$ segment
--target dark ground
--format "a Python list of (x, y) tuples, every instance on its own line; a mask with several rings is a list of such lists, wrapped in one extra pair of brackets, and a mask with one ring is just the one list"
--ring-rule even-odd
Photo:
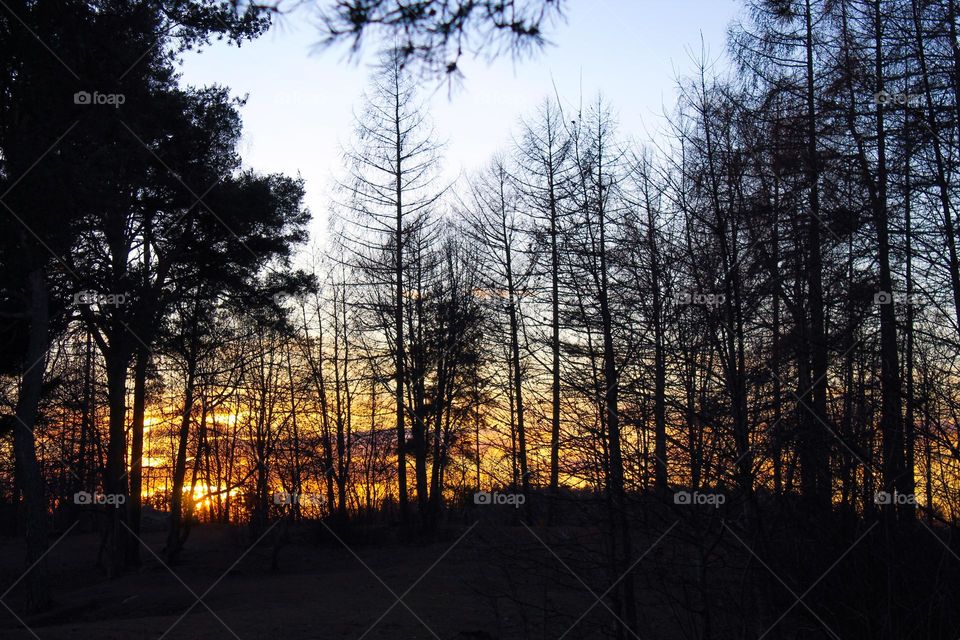
[[(350, 525), (332, 532), (316, 521), (289, 528), (279, 525), (258, 541), (247, 527), (196, 525), (179, 562), (171, 569), (161, 562), (164, 531), (143, 533), (142, 565), (111, 581), (96, 564), (100, 534), (71, 532), (52, 548), (47, 558), (57, 607), (41, 616), (22, 617), (30, 630), (0, 606), (0, 639), (91, 640), (232, 638), (239, 640), (399, 639), (480, 640), (526, 638), (571, 640), (615, 637), (615, 604), (606, 593), (615, 576), (608, 562), (602, 518), (583, 517), (576, 526), (524, 526), (513, 510), (462, 513), (429, 538), (399, 527)], [(766, 640), (837, 639), (956, 640), (960, 632), (960, 558), (947, 528), (918, 523), (891, 534), (875, 523), (839, 518), (832, 528), (784, 513), (766, 513), (758, 525), (765, 535), (752, 537), (733, 514), (715, 509), (664, 509), (648, 504), (633, 525), (639, 640)], [(0, 582), (4, 590), (23, 573), (23, 541), (0, 537)], [(3, 601), (18, 612), (24, 611), (17, 588)], [(892, 619), (901, 630), (890, 633)]]
[[(96, 565), (99, 533), (69, 534), (50, 551), (48, 558), (57, 607), (41, 617), (23, 617), (35, 636), (6, 609), (0, 609), (0, 639), (16, 638), (113, 640), (141, 638), (189, 639), (210, 638), (270, 639), (375, 638), (473, 638), (527, 637), (528, 633), (513, 627), (520, 623), (483, 591), (491, 590), (484, 576), (493, 565), (483, 558), (488, 546), (478, 531), (465, 526), (447, 530), (433, 542), (400, 542), (391, 534), (386, 541), (349, 539), (349, 549), (314, 526), (293, 532), (278, 553), (278, 570), (271, 569), (275, 530), (253, 547), (245, 529), (207, 524), (194, 528), (180, 561), (171, 570), (142, 548), (142, 566), (115, 580), (108, 580)], [(0, 539), (0, 578), (5, 586), (17, 579), (22, 569), (23, 548), (19, 539)], [(578, 615), (595, 600), (582, 588), (565, 595)], [(160, 557), (165, 533), (151, 532), (141, 537)], [(507, 538), (525, 536), (530, 547), (538, 542), (520, 527)], [(585, 626), (567, 637), (590, 637), (590, 628)], [(6, 599), (17, 610), (16, 591)], [(396, 604), (391, 590), (407, 604)], [(540, 547), (546, 563), (549, 552)]]

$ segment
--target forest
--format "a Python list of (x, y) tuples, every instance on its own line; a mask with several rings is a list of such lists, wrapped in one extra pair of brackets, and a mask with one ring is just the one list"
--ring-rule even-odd
[[(641, 142), (617, 123), (621, 106), (600, 95), (547, 95), (502, 127), (511, 142), (481, 167), (448, 181), (444, 139), (434, 126), (427, 99), (439, 83), (470, 83), (457, 64), (472, 49), (522, 62), (540, 54), (567, 5), (588, 0), (316, 0), (321, 46), (377, 53), (368, 75), (323, 212), (306, 208), (304, 178), (252, 169), (243, 159), (243, 99), (226, 87), (183, 84), (177, 64), (186, 53), (221, 39), (240, 46), (262, 36), (291, 9), (284, 4), (201, 0), (0, 0), (0, 638), (504, 638), (956, 640), (960, 627), (960, 218), (960, 0), (745, 0), (726, 41), (727, 68), (703, 56), (681, 77), (658, 136)], [(319, 218), (327, 231), (318, 239), (308, 229)]]

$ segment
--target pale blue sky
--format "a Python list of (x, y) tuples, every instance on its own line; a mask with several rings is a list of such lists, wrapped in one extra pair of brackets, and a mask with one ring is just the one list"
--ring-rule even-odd
[[(485, 164), (496, 151), (508, 148), (519, 117), (530, 113), (545, 96), (554, 96), (554, 83), (562, 99), (574, 108), (581, 92), (587, 101), (601, 91), (615, 111), (622, 135), (644, 141), (661, 128), (663, 111), (673, 107), (677, 77), (692, 73), (703, 46), (712, 60), (724, 56), (726, 27), (741, 14), (741, 0), (568, 0), (566, 19), (549, 31), (552, 44), (531, 59), (520, 61), (466, 59), (461, 66), (467, 78), (451, 95), (443, 84), (424, 86), (437, 136), (446, 141), (444, 173), (448, 180)], [(315, 217), (311, 230), (318, 241), (325, 235), (327, 193), (334, 176), (342, 175), (341, 147), (351, 136), (354, 111), (368, 80), (370, 59), (349, 62), (340, 50), (316, 51), (318, 33), (309, 11), (301, 10), (288, 16), (261, 38), (238, 49), (221, 43), (185, 57), (182, 81), (197, 85), (217, 83), (229, 86), (235, 95), (249, 95), (243, 111), (244, 137), (241, 149), (245, 164), (258, 170), (300, 174), (306, 179), (307, 203)]]

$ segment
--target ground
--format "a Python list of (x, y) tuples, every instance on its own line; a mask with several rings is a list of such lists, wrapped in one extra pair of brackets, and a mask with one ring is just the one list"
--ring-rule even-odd
[[(356, 558), (345, 546), (299, 541), (281, 547), (277, 571), (270, 568), (273, 551), (269, 536), (251, 549), (241, 530), (206, 525), (194, 529), (180, 563), (169, 569), (145, 550), (142, 567), (118, 579), (108, 581), (94, 565), (100, 536), (92, 532), (66, 536), (48, 555), (58, 608), (42, 618), (27, 620), (33, 631), (41, 640), (163, 638), (171, 640), (201, 638), (279, 639), (364, 638), (494, 638), (497, 626), (467, 578), (477, 566), (469, 545), (455, 547), (444, 555), (457, 538), (421, 544), (355, 545)], [(22, 567), (21, 543), (7, 538), (0, 546), (5, 585), (16, 579), (14, 567)], [(35, 637), (5, 609), (0, 614), (0, 639)], [(144, 541), (159, 556), (164, 540), (163, 532), (143, 534)], [(390, 607), (405, 591), (403, 603)]]
[[(277, 526), (261, 538), (245, 527), (195, 525), (181, 557), (172, 568), (162, 561), (165, 532), (143, 532), (142, 565), (111, 581), (96, 564), (101, 541), (99, 533), (73, 531), (54, 544), (47, 557), (57, 606), (41, 616), (17, 618), (6, 609), (0, 609), (0, 640), (17, 638), (46, 640), (205, 639), (209, 638), (309, 640), (330, 638), (471, 640), (543, 637), (588, 638), (611, 634), (615, 618), (596, 599), (608, 577), (596, 527), (534, 529), (521, 525), (514, 509), (504, 509), (497, 519), (449, 522), (427, 538), (419, 530), (385, 526), (354, 526), (332, 529), (315, 522), (288, 528)], [(22, 575), (24, 548), (18, 538), (0, 538), (0, 585), (10, 585)], [(17, 589), (6, 600), (15, 611), (23, 612)]]
[[(73, 531), (54, 544), (47, 558), (56, 606), (41, 616), (23, 617), (22, 592), (16, 588), (2, 600), (22, 617), (22, 621), (0, 606), (0, 640), (185, 640), (194, 639), (275, 640), (366, 639), (415, 640), (510, 640), (526, 638), (572, 640), (616, 637), (616, 586), (627, 575), (622, 563), (611, 567), (603, 518), (587, 509), (579, 519), (567, 513), (562, 525), (524, 524), (514, 509), (453, 513), (433, 535), (396, 526), (353, 524), (343, 527), (312, 522), (289, 528), (280, 523), (261, 538), (247, 527), (204, 525), (194, 527), (180, 560), (171, 568), (160, 560), (166, 534), (161, 530), (143, 533), (142, 565), (111, 581), (97, 565), (98, 533)], [(947, 528), (923, 523), (902, 526), (892, 538), (879, 525), (843, 516), (804, 525), (805, 520), (782, 513), (764, 513), (765, 537), (758, 540), (738, 519), (712, 507), (661, 509), (649, 501), (632, 525), (631, 567), (638, 612), (636, 637), (643, 640), (722, 639), (856, 640), (879, 637), (889, 618), (889, 575), (896, 575), (898, 612), (924, 640), (956, 640), (960, 625), (956, 607), (960, 568)], [(20, 538), (0, 538), (0, 586), (4, 591), (23, 574), (24, 547)]]

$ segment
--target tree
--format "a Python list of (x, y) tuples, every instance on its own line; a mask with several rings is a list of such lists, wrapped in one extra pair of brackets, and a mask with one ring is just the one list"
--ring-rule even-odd
[(543, 266), (537, 265), (537, 274), (545, 273), (549, 279), (550, 329), (549, 347), (551, 359), (549, 367), (551, 376), (550, 461), (549, 490), (554, 496), (558, 493), (561, 425), (561, 352), (560, 348), (561, 248), (563, 224), (564, 200), (567, 196), (570, 167), (570, 136), (559, 107), (549, 100), (545, 100), (534, 119), (524, 123), (522, 138), (516, 149), (518, 171), (514, 177), (525, 203), (530, 209), (537, 225), (535, 232), (538, 237), (545, 235), (543, 252), (549, 252), (549, 258)]
[(616, 258), (617, 237), (613, 228), (624, 212), (621, 194), (623, 151), (617, 147), (614, 137), (612, 118), (601, 98), (579, 121), (572, 142), (577, 174), (575, 192), (572, 198), (577, 215), (575, 244), (577, 267), (584, 280), (580, 294), (581, 322), (599, 335), (599, 384), (594, 383), (592, 395), (600, 410), (600, 420), (608, 455), (603, 471), (609, 507), (612, 581), (626, 571), (617, 585), (614, 610), (618, 615), (618, 637), (636, 629), (637, 620), (632, 561), (632, 541), (628, 511), (620, 398), (622, 368), (634, 350), (625, 335), (616, 284), (621, 273)]
[(434, 141), (422, 108), (417, 102), (413, 80), (403, 68), (401, 54), (394, 52), (383, 57), (380, 70), (374, 78), (362, 112), (357, 118), (356, 146), (346, 152), (350, 175), (339, 187), (344, 200), (339, 204), (351, 225), (344, 230), (341, 240), (366, 289), (364, 308), (374, 314), (373, 325), (383, 332), (393, 356), (398, 472), (398, 500), (403, 520), (408, 518), (406, 466), (406, 419), (410, 417), (418, 501), (422, 513), (426, 513), (428, 494), (426, 467), (426, 439), (422, 407), (407, 405), (405, 383), (409, 378), (415, 406), (422, 402), (422, 367), (409, 352), (409, 342), (419, 337), (411, 333), (414, 319), (409, 314), (421, 307), (424, 249), (429, 245), (434, 229), (432, 218), (433, 208), (443, 193), (436, 183), (439, 147)]
[(480, 255), (479, 269), (484, 287), (494, 301), (495, 308), (506, 310), (513, 399), (515, 412), (521, 489), (524, 496), (528, 496), (530, 471), (528, 467), (526, 426), (524, 420), (524, 406), (523, 389), (525, 377), (523, 372), (520, 341), (521, 337), (521, 302), (528, 296), (529, 288), (527, 284), (529, 269), (522, 266), (519, 255), (518, 238), (522, 238), (524, 221), (519, 211), (521, 200), (503, 159), (496, 159), (488, 170), (472, 181), (468, 201), (462, 204), (461, 214), (466, 224), (466, 231), (474, 242)]
[(545, 45), (543, 27), (561, 15), (561, 2), (557, 0), (484, 0), (480, 1), (460, 0), (453, 2), (430, 0), (413, 5), (396, 0), (339, 0), (322, 12), (321, 31), (323, 45), (330, 46), (349, 41), (352, 52), (357, 53), (363, 44), (365, 35), (371, 31), (384, 32), (384, 41), (392, 43), (402, 67), (412, 61), (431, 74), (453, 74), (458, 72), (458, 62), (465, 48), (471, 47), (471, 41), (476, 38), (492, 57), (507, 52), (516, 57)]

